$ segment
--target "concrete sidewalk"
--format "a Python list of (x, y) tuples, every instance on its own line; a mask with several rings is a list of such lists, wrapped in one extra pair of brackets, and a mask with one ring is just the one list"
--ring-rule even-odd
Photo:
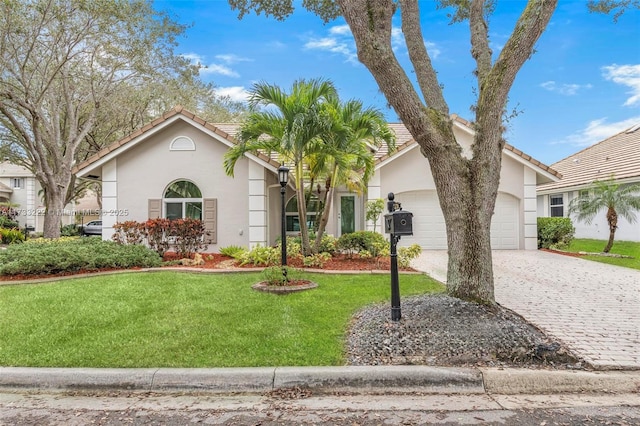
[(0, 367), (0, 389), (12, 390), (65, 391), (131, 391), (230, 394), (236, 393), (251, 394), (263, 394), (274, 390), (299, 387), (312, 390), (317, 394), (333, 392), (398, 394), (417, 392), (428, 394), (495, 394), (508, 395), (519, 394), (602, 393), (637, 394), (640, 405), (640, 371), (585, 371), (479, 368), (455, 368), (416, 366), (346, 366), (342, 367), (278, 367), (199, 369), (117, 369)]
[[(640, 369), (640, 271), (542, 251), (527, 251), (502, 250), (493, 252), (493, 260), (496, 302), (516, 312), (549, 335), (563, 342), (578, 356), (597, 369)], [(446, 282), (447, 266), (447, 251), (425, 251), (411, 265), (442, 282)]]

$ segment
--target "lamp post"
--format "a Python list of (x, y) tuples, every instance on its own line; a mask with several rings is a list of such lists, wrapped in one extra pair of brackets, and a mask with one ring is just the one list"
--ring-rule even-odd
[(285, 199), (286, 188), (288, 181), (288, 177), (289, 169), (283, 165), (278, 168), (278, 174), (279, 182), (281, 186), (281, 212), (282, 216), (281, 221), (281, 239), (282, 255), (281, 262), (283, 269), (283, 277), (286, 282), (286, 270), (285, 266), (287, 265), (286, 240), (286, 222)]

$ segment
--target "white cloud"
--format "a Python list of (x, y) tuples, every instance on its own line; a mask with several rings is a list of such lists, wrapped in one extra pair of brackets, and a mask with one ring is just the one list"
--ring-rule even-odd
[(357, 62), (357, 56), (354, 50), (345, 42), (341, 41), (334, 37), (323, 37), (325, 38), (312, 39), (305, 43), (304, 48), (311, 50), (323, 50), (344, 55), (349, 62)]
[(640, 123), (640, 116), (636, 116), (625, 120), (611, 123), (607, 123), (607, 118), (602, 118), (589, 122), (586, 128), (571, 135), (564, 139), (555, 143), (567, 143), (576, 146), (589, 146), (601, 141), (629, 128)]
[(220, 54), (215, 56), (216, 59), (218, 59), (227, 64), (232, 64), (240, 62), (250, 62), (253, 60), (248, 58), (239, 56), (234, 54)]
[(217, 87), (215, 90), (215, 95), (223, 97), (227, 97), (231, 100), (237, 102), (246, 102), (249, 96), (249, 92), (242, 86), (232, 86), (228, 87)]
[(345, 25), (334, 26), (330, 28), (329, 29), (329, 34), (334, 35), (346, 36), (350, 36), (351, 35), (351, 31), (349, 26), (345, 24)]
[(634, 65), (621, 65), (613, 64), (613, 65), (602, 67), (604, 78), (619, 84), (630, 87), (631, 89), (628, 93), (632, 95), (629, 97), (624, 104), (626, 106), (631, 106), (636, 104), (640, 104), (640, 64)]
[(433, 60), (437, 59), (441, 53), (441, 51), (435, 43), (427, 41), (425, 41), (425, 47), (426, 47), (430, 57)]
[(590, 84), (581, 85), (577, 84), (566, 84), (568, 83), (559, 84), (554, 81), (547, 81), (539, 85), (546, 90), (557, 93), (567, 96), (571, 96), (575, 95), (582, 89), (591, 89), (593, 86)]
[(201, 75), (207, 75), (216, 74), (231, 77), (239, 77), (240, 75), (235, 71), (226, 66), (217, 64), (210, 64), (208, 65), (204, 65), (199, 69)]

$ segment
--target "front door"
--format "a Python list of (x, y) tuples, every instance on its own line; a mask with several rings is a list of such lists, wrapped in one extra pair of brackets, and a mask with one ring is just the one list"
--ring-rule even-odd
[(355, 232), (356, 228), (356, 199), (355, 195), (340, 195), (340, 208), (338, 217), (339, 227), (339, 235)]

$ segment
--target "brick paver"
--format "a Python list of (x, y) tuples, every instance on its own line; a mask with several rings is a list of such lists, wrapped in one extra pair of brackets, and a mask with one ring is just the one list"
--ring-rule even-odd
[[(541, 251), (517, 251), (504, 250), (493, 252), (496, 302), (515, 311), (551, 336), (563, 342), (577, 355), (596, 368), (609, 369), (626, 368), (640, 369), (640, 271)], [(447, 255), (445, 251), (425, 251), (414, 263), (416, 269), (423, 271), (444, 282), (446, 278)]]

